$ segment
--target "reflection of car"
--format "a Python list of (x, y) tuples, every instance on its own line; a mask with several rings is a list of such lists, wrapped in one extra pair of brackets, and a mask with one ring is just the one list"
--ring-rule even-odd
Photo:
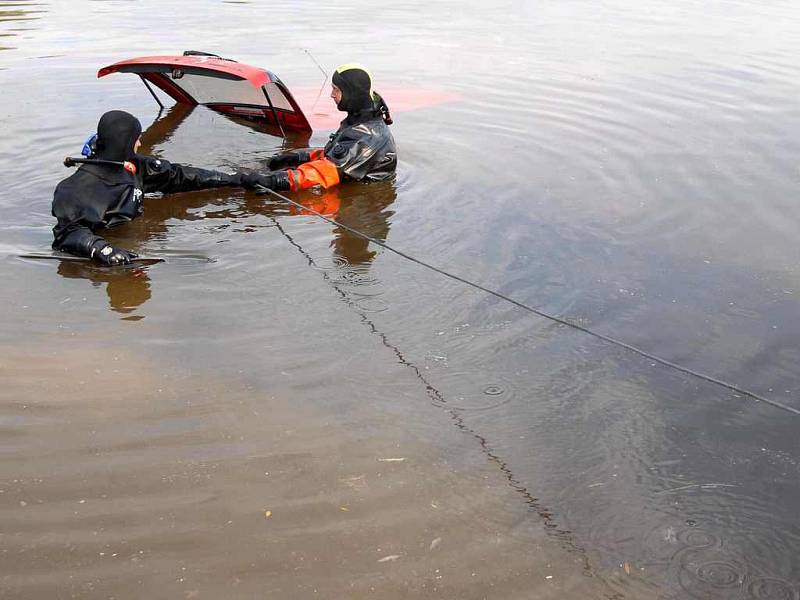
[(136, 73), (163, 109), (163, 105), (149, 84), (155, 85), (180, 104), (195, 105), (201, 104), (225, 114), (258, 120), (280, 128), (282, 132), (311, 132), (311, 126), (297, 103), (283, 82), (272, 72), (207, 53), (188, 51), (181, 56), (161, 56), (139, 57), (121, 61), (98, 70), (98, 78), (117, 72)]

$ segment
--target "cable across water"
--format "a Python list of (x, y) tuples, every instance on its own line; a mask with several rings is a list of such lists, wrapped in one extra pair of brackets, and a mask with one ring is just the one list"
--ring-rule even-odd
[(702, 373), (660, 357), (610, 336), (605, 335), (523, 303), (501, 293), (449, 272), (399, 250), (384, 242), (326, 216), (295, 201), (273, 190), (261, 187), (258, 193), (267, 193), (286, 203), (308, 212), (330, 223), (381, 247), (403, 258), (449, 278), (462, 283), (496, 297), (541, 317), (585, 333), (612, 345), (622, 348), (660, 364), (722, 387), (734, 392), (794, 414), (800, 416), (800, 410), (775, 400), (770, 399), (720, 379)]

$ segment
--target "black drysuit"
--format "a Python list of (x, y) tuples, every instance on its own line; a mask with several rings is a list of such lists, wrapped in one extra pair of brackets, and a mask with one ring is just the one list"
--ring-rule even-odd
[(237, 173), (233, 175), (176, 164), (134, 153), (133, 147), (141, 132), (141, 126), (135, 117), (122, 111), (110, 111), (101, 117), (98, 128), (96, 159), (120, 162), (120, 164), (84, 164), (73, 174), (59, 183), (54, 193), (52, 213), (57, 220), (52, 248), (77, 255), (92, 257), (97, 250), (108, 244), (98, 232), (105, 228), (110, 228), (129, 222), (143, 213), (143, 194), (153, 192), (175, 192), (197, 190), (221, 186), (242, 186), (242, 175)]
[(238, 173), (233, 175), (176, 164), (146, 156), (137, 155), (132, 162), (136, 168), (135, 174), (126, 171), (123, 167), (97, 164), (84, 164), (73, 174), (59, 183), (55, 190), (52, 211), (58, 222), (53, 229), (54, 237), (52, 248), (81, 256), (91, 256), (92, 248), (104, 238), (97, 231), (127, 223), (143, 213), (143, 194), (154, 192), (166, 193), (197, 190), (215, 187), (241, 185), (241, 177)]
[(337, 107), (348, 114), (324, 148), (285, 152), (272, 158), (269, 163), (270, 169), (284, 169), (288, 180), (288, 189), (295, 191), (319, 185), (327, 189), (347, 180), (364, 181), (378, 181), (387, 179), (393, 175), (397, 166), (397, 158), (395, 141), (388, 127), (392, 122), (387, 105), (379, 95), (371, 90), (371, 77), (367, 71), (355, 65), (346, 65), (336, 70), (331, 82), (341, 90), (342, 95)]
[(371, 107), (355, 113), (349, 114), (324, 148), (324, 156), (336, 165), (341, 177), (359, 181), (375, 181), (387, 179), (395, 172), (397, 164), (395, 141), (381, 112), (378, 108)]

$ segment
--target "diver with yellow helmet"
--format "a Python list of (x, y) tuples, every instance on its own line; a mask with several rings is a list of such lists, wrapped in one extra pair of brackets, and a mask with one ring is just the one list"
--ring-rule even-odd
[(272, 157), (267, 165), (274, 173), (265, 176), (265, 187), (276, 190), (300, 190), (319, 185), (326, 189), (347, 180), (364, 181), (379, 181), (391, 177), (396, 169), (397, 162), (395, 141), (388, 127), (392, 122), (388, 107), (380, 95), (373, 91), (371, 75), (361, 64), (352, 63), (338, 67), (332, 78), (332, 96), (338, 109), (348, 114), (324, 148), (287, 151)]

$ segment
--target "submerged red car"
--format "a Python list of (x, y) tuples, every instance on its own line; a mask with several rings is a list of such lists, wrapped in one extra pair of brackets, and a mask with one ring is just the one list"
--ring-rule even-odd
[[(180, 55), (147, 56), (127, 59), (102, 68), (98, 71), (98, 77), (120, 72), (137, 74), (163, 109), (163, 104), (151, 86), (157, 87), (177, 102), (188, 106), (203, 105), (227, 115), (242, 117), (276, 127), (286, 138), (286, 133), (309, 135), (314, 130), (336, 129), (342, 117), (333, 104), (320, 101), (321, 90), (317, 87), (295, 89), (295, 97), (284, 83), (271, 71), (205, 52), (187, 51)], [(408, 83), (392, 86), (385, 83), (379, 84), (379, 90), (394, 114), (434, 106), (458, 99), (457, 95), (442, 90), (416, 87)], [(305, 106), (309, 113), (308, 119), (300, 106)]]
[(150, 56), (127, 59), (102, 68), (98, 72), (98, 78), (117, 72), (137, 74), (163, 109), (163, 104), (153, 90), (151, 83), (179, 103), (189, 105), (202, 105), (225, 114), (258, 120), (280, 128), (282, 132), (311, 132), (312, 127), (298, 104), (283, 82), (270, 71), (204, 52), (186, 51), (183, 55), (171, 56)]

